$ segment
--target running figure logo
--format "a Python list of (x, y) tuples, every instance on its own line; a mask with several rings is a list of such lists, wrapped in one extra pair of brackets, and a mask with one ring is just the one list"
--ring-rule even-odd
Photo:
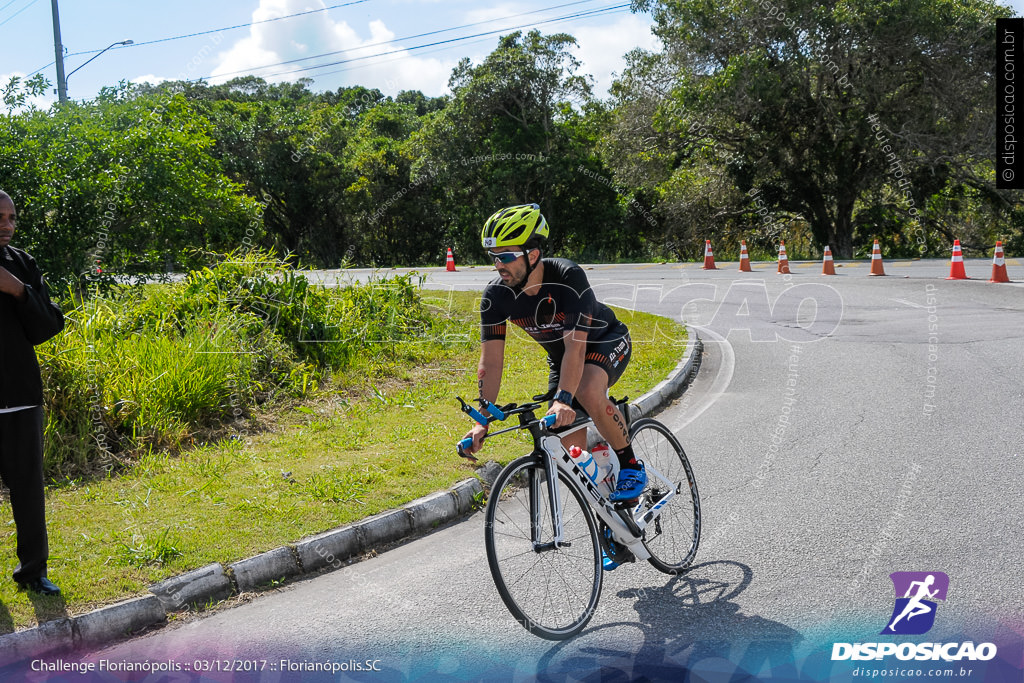
[(894, 572), (889, 576), (893, 582), (896, 596), (894, 609), (888, 624), (881, 634), (919, 635), (931, 630), (935, 620), (937, 605), (934, 600), (941, 600), (945, 601), (949, 583), (949, 578), (944, 572)]

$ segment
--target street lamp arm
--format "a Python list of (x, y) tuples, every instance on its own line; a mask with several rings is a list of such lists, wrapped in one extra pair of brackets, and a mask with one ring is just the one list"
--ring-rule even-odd
[(126, 40), (113, 43), (109, 46), (105, 48), (81, 65), (69, 73), (65, 77), (65, 87), (70, 76), (100, 56), (108, 50), (116, 46), (120, 45), (124, 46), (133, 44), (133, 40)]

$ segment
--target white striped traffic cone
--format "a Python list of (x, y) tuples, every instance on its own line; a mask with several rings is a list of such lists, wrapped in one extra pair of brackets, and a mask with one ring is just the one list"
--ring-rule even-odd
[(835, 275), (834, 264), (832, 255), (829, 244), (824, 246), (823, 265), (822, 275)]
[(702, 269), (708, 270), (717, 269), (715, 265), (712, 249), (711, 245), (710, 240), (706, 240), (706, 245), (705, 249), (704, 262)]
[(1001, 241), (997, 241), (995, 248), (992, 269), (992, 273), (989, 282), (1002, 283), (1006, 283), (1010, 282), (1006, 268), (1004, 255)]
[(780, 244), (778, 256), (778, 261), (777, 272), (783, 274), (790, 274), (788, 262), (784, 241), (780, 240)]
[(745, 240), (741, 240), (740, 263), (739, 270), (742, 272), (752, 272), (749, 257)]
[(884, 267), (880, 250), (880, 246), (878, 240), (875, 238), (873, 246), (871, 260), (870, 276), (885, 276)]
[(952, 279), (956, 280), (965, 279), (970, 279), (966, 276), (961, 247), (959, 240), (955, 238), (953, 247), (951, 263), (950, 274), (946, 279)]

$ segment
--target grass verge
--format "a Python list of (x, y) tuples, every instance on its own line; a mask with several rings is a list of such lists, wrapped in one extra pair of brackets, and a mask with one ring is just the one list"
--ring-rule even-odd
[[(71, 481), (47, 491), (47, 504), (51, 554), (49, 574), (65, 592), (60, 598), (30, 599), (9, 580), (0, 580), (0, 633), (6, 633), (145, 593), (150, 584), (212, 562), (230, 563), (408, 502), (473, 475), (471, 464), (455, 455), (454, 445), (471, 424), (458, 409), (455, 395), (473, 396), (479, 350), (475, 292), (422, 293), (430, 313), (468, 331), (464, 340), (423, 340), (421, 344), (405, 344), (405, 352), (361, 358), (334, 378), (331, 388), (314, 399), (260, 414), (265, 430), (257, 434), (234, 433), (215, 443), (176, 455), (152, 449), (123, 474), (92, 481)], [(618, 310), (619, 316), (630, 326), (634, 344), (634, 359), (612, 393), (637, 397), (663, 379), (677, 363), (686, 341), (683, 326), (653, 315)], [(541, 348), (515, 329), (509, 337), (500, 401), (521, 401), (546, 388), (547, 368)], [(16, 566), (14, 527), (8, 501), (0, 503), (0, 567)], [(523, 453), (527, 440), (510, 435), (489, 442), (482, 457), (506, 462)]]

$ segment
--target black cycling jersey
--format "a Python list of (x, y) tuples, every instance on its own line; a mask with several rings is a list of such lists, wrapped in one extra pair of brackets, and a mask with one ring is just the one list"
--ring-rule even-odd
[(566, 333), (573, 330), (587, 330), (587, 360), (607, 368), (613, 366), (619, 371), (619, 358), (610, 359), (607, 352), (619, 345), (615, 344), (608, 348), (608, 342), (628, 340), (628, 329), (617, 318), (609, 307), (597, 301), (583, 269), (570, 260), (558, 258), (543, 258), (543, 282), (536, 294), (528, 295), (521, 291), (517, 292), (502, 283), (500, 278), (493, 280), (484, 291), (481, 303), (481, 341), (505, 339), (508, 319), (522, 329), (545, 348), (552, 369), (559, 368), (565, 349), (563, 338)]

